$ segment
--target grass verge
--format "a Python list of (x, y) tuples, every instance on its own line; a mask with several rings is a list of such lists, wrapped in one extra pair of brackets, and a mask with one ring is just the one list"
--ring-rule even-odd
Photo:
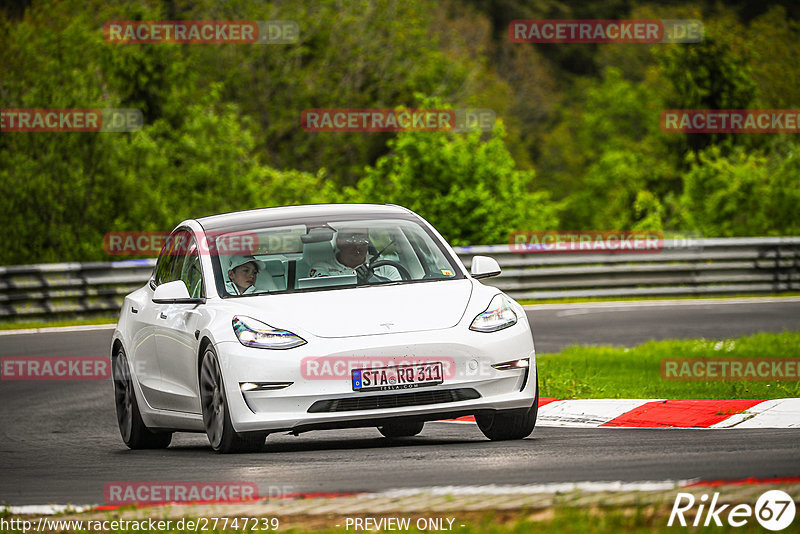
[[(750, 517), (743, 527), (731, 527), (725, 523), (726, 515), (719, 516), (724, 526), (695, 527), (667, 526), (671, 507), (662, 504), (633, 507), (613, 507), (595, 506), (582, 508), (564, 507), (554, 507), (532, 510), (426, 513), (399, 513), (388, 516), (398, 519), (408, 519), (408, 528), (398, 528), (398, 524), (389, 530), (408, 533), (447, 531), (463, 534), (522, 534), (533, 532), (540, 534), (553, 534), (650, 533), (673, 533), (677, 530), (689, 530), (693, 533), (718, 532), (735, 532), (739, 533), (760, 532), (765, 531), (754, 518)], [(298, 516), (280, 517), (276, 531), (269, 528), (256, 530), (240, 527), (209, 529), (205, 532), (232, 532), (253, 533), (266, 531), (302, 534), (308, 533), (339, 534), (351, 532), (376, 531), (374, 527), (370, 529), (347, 527), (345, 517), (324, 516)], [(124, 534), (158, 531), (152, 530), (125, 529), (103, 531)], [(176, 528), (174, 520), (169, 531), (178, 534), (197, 533), (194, 529)], [(354, 514), (354, 517), (379, 519), (386, 514)], [(22, 533), (17, 529), (0, 528), (1, 533)], [(785, 532), (798, 532), (796, 520)], [(84, 533), (88, 531), (67, 529), (60, 532)], [(243, 525), (244, 518), (235, 524)], [(255, 523), (251, 518), (248, 525)], [(269, 518), (264, 526), (270, 525)]]
[[(451, 528), (457, 534), (526, 534), (534, 532), (538, 534), (573, 534), (637, 533), (648, 534), (673, 533), (678, 529), (689, 530), (693, 533), (718, 532), (764, 532), (765, 530), (752, 518), (741, 528), (731, 527), (723, 523), (723, 527), (716, 526), (702, 527), (683, 527), (679, 525), (667, 526), (670, 508), (663, 506), (625, 507), (596, 507), (584, 508), (556, 507), (533, 511), (520, 510), (508, 512), (500, 511), (475, 514), (431, 514), (426, 517), (435, 518), (439, 517), (456, 519)], [(313, 524), (299, 527), (294, 526), (285, 531), (299, 533), (316, 532), (328, 534), (340, 534), (357, 531), (351, 526), (348, 530), (344, 528), (314, 528)], [(414, 527), (399, 531), (413, 533), (437, 531), (437, 528), (419, 529)], [(445, 519), (443, 530), (447, 530), (448, 524)], [(412, 518), (412, 525), (419, 516)], [(793, 531), (789, 528), (783, 532)]]
[[(633, 508), (611, 507), (572, 508), (568, 507), (556, 507), (540, 510), (497, 511), (493, 512), (444, 514), (396, 514), (411, 518), (411, 528), (397, 531), (413, 533), (439, 531), (431, 523), (427, 529), (417, 529), (415, 523), (419, 518), (444, 519), (441, 530), (462, 534), (526, 534), (534, 532), (538, 534), (566, 534), (637, 533), (648, 534), (673, 533), (678, 529), (689, 530), (693, 533), (718, 532), (765, 532), (752, 517), (742, 528), (736, 528), (723, 524), (723, 526), (695, 527), (667, 526), (670, 508), (663, 506), (647, 506)], [(288, 529), (279, 531), (301, 534), (312, 532), (338, 534), (368, 531), (351, 528), (324, 528), (325, 522), (317, 520), (307, 523), (287, 523)], [(446, 520), (450, 518), (455, 520), (451, 527)], [(783, 532), (791, 532), (791, 527)]]
[(559, 353), (536, 355), (541, 396), (560, 398), (658, 398), (679, 399), (696, 398), (719, 399), (758, 399), (800, 397), (800, 383), (796, 376), (794, 381), (710, 380), (677, 381), (665, 380), (661, 375), (661, 360), (668, 358), (800, 358), (800, 332), (784, 332), (779, 334), (765, 333), (722, 341), (698, 339), (684, 340), (652, 341), (632, 348), (572, 346)]

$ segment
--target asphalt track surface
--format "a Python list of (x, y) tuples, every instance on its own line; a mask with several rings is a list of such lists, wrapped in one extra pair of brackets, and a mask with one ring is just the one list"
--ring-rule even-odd
[[(800, 429), (748, 430), (608, 429), (537, 428), (529, 439), (513, 442), (490, 442), (471, 424), (428, 423), (419, 437), (396, 441), (386, 440), (373, 428), (311, 432), (298, 436), (270, 435), (262, 452), (243, 455), (213, 455), (203, 434), (176, 434), (169, 449), (158, 451), (129, 451), (123, 444), (116, 428), (111, 381), (59, 382), (0, 382), (0, 504), (102, 504), (104, 485), (114, 481), (225, 481), (258, 483), (261, 496), (289, 492), (348, 492), (455, 485), (534, 484), (553, 482), (768, 478), (800, 475)], [(714, 339), (766, 331), (800, 330), (800, 301), (777, 302), (719, 303), (660, 305), (578, 305), (538, 308), (529, 311), (538, 353), (551, 352), (573, 343), (632, 345), (651, 339), (698, 337)], [(94, 356), (107, 354), (111, 330), (0, 336), (0, 356)]]

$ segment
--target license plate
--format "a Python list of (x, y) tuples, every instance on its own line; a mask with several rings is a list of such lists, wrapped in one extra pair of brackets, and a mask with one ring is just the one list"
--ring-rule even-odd
[(405, 365), (366, 369), (352, 370), (352, 386), (354, 391), (384, 391), (416, 388), (435, 385), (443, 383), (443, 366), (441, 362), (432, 362), (428, 363)]

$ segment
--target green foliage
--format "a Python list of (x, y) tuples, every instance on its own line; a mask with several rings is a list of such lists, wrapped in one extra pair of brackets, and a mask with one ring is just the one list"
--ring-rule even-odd
[(800, 44), (797, 39), (800, 34), (800, 22), (788, 18), (784, 6), (775, 6), (763, 16), (755, 20), (745, 32), (740, 33), (742, 41), (739, 46), (748, 50), (752, 58), (751, 64), (752, 78), (758, 86), (759, 106), (768, 109), (791, 109), (796, 108), (800, 99)]
[[(405, 205), (426, 217), (456, 244), (503, 243), (512, 229), (630, 229), (699, 231), (707, 236), (782, 235), (798, 233), (797, 135), (759, 134), (682, 135), (662, 132), (658, 115), (667, 108), (797, 108), (800, 97), (800, 27), (794, 7), (764, 6), (735, 15), (709, 1), (701, 11), (689, 2), (666, 6), (643, 2), (593, 0), (577, 5), (546, 1), (457, 2), (431, 3), (422, 0), (261, 2), (256, 0), (172, 2), (157, 0), (44, 0), (0, 8), (0, 108), (136, 108), (144, 111), (145, 127), (136, 133), (0, 133), (0, 225), (13, 229), (0, 252), (0, 264), (109, 259), (100, 247), (104, 233), (123, 230), (169, 230), (183, 218), (263, 206), (350, 201), (387, 202)], [(508, 42), (507, 23), (516, 18), (702, 18), (706, 39), (699, 44), (531, 45)], [(444, 106), (494, 109), (502, 124), (491, 134), (408, 133), (312, 133), (299, 127), (300, 112), (307, 108)], [(300, 28), (300, 42), (294, 45), (115, 45), (103, 40), (102, 24), (112, 20), (294, 20)]]
[(478, 243), (507, 243), (509, 233), (514, 230), (527, 229), (538, 230), (555, 228), (556, 219), (546, 193), (532, 191), (533, 172), (517, 170), (503, 141), (505, 135), (502, 124), (498, 124), (488, 140), (483, 140), (480, 131), (464, 134), (436, 133), (403, 133), (388, 143), (391, 152), (379, 159), (375, 166), (365, 169), (365, 176), (350, 193), (352, 200), (381, 203), (388, 202), (400, 204), (419, 213), (430, 222), (454, 245), (465, 245)]
[(299, 127), (301, 110), (313, 108), (391, 108), (414, 105), (416, 92), (441, 96), (454, 105), (474, 105), (477, 99), (483, 107), (497, 108), (507, 98), (502, 82), (489, 74), (484, 64), (487, 60), (469, 50), (475, 44), (465, 40), (443, 20), (443, 14), (423, 0), (353, 1), (322, 0), (311, 2), (283, 2), (265, 3), (245, 1), (218, 7), (217, 2), (203, 2), (181, 14), (182, 18), (265, 19), (296, 20), (301, 29), (299, 45), (193, 47), (192, 63), (206, 79), (223, 81), (225, 99), (239, 104), (244, 113), (256, 121), (257, 146), (270, 166), (315, 173), (324, 166), (328, 178), (340, 185), (352, 185), (359, 179), (364, 165), (373, 163), (387, 150), (386, 143), (392, 134), (336, 133), (306, 132)]
[(568, 207), (562, 220), (572, 229), (654, 229), (663, 226), (663, 210), (658, 207), (660, 200), (676, 189), (677, 177), (670, 165), (670, 158), (660, 141), (663, 134), (659, 131), (658, 118), (661, 104), (647, 85), (632, 82), (624, 78), (622, 71), (615, 67), (608, 67), (599, 85), (586, 89), (586, 103), (580, 113), (574, 113), (570, 118), (576, 125), (570, 129), (571, 134), (556, 141), (562, 154), (575, 154), (573, 164), (583, 169), (583, 173), (567, 200)]
[[(701, 42), (688, 46), (679, 44), (666, 47), (662, 53), (657, 55), (665, 79), (669, 80), (674, 90), (673, 95), (666, 103), (670, 109), (709, 109), (732, 110), (749, 108), (756, 98), (756, 85), (752, 79), (747, 48), (736, 49), (727, 39), (728, 29), (719, 28), (716, 32), (708, 31)], [(741, 135), (694, 133), (685, 135), (686, 148), (697, 151), (714, 144), (732, 145), (743, 139)], [(676, 145), (678, 150), (685, 151), (684, 146)]]
[(692, 398), (729, 399), (744, 398), (749, 399), (795, 397), (800, 394), (800, 381), (718, 380), (665, 380), (661, 374), (661, 362), (665, 359), (688, 358), (795, 358), (800, 348), (800, 332), (787, 331), (782, 333), (763, 333), (723, 341), (699, 339), (652, 341), (630, 348), (603, 346), (571, 346), (558, 353), (537, 355), (541, 392), (541, 396), (559, 398), (652, 398), (683, 399)]
[(229, 211), (304, 201), (308, 196), (300, 184), (319, 192), (322, 178), (292, 171), (285, 174), (261, 164), (256, 152), (252, 121), (241, 115), (236, 104), (221, 102), (221, 85), (213, 84), (201, 91), (196, 86), (188, 65), (180, 60), (177, 47), (107, 46), (93, 24), (82, 16), (75, 19), (66, 27), (47, 32), (36, 30), (49, 19), (45, 11), (33, 9), (24, 22), (6, 26), (8, 47), (3, 59), (14, 62), (19, 69), (1, 83), (7, 107), (66, 107), (134, 107), (145, 110), (145, 127), (134, 133), (8, 133), (0, 136), (0, 183), (5, 194), (0, 196), (0, 210), (5, 225), (13, 229), (0, 258), (3, 264), (110, 259), (102, 250), (103, 235), (110, 231), (169, 231), (182, 219)]
[(721, 236), (774, 235), (796, 235), (800, 230), (800, 219), (797, 215), (800, 204), (800, 190), (797, 185), (800, 174), (800, 158), (794, 148), (783, 156), (776, 154), (767, 156), (738, 149), (729, 155), (724, 155), (719, 147), (714, 146), (690, 158), (690, 169), (684, 176), (684, 194), (682, 199), (688, 226), (707, 235)]
[(635, 215), (638, 221), (632, 225), (631, 229), (639, 231), (663, 231), (664, 207), (654, 194), (645, 190), (640, 190), (637, 194), (634, 204)]

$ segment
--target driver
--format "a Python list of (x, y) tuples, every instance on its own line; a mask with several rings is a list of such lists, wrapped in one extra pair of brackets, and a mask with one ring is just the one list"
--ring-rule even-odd
[[(338, 231), (335, 242), (336, 253), (334, 258), (329, 261), (319, 262), (312, 266), (309, 272), (309, 277), (356, 274), (360, 281), (366, 281), (368, 272), (366, 263), (369, 244), (368, 229), (347, 229)], [(370, 281), (398, 281), (402, 279), (396, 268), (387, 265), (376, 268), (369, 278)]]

